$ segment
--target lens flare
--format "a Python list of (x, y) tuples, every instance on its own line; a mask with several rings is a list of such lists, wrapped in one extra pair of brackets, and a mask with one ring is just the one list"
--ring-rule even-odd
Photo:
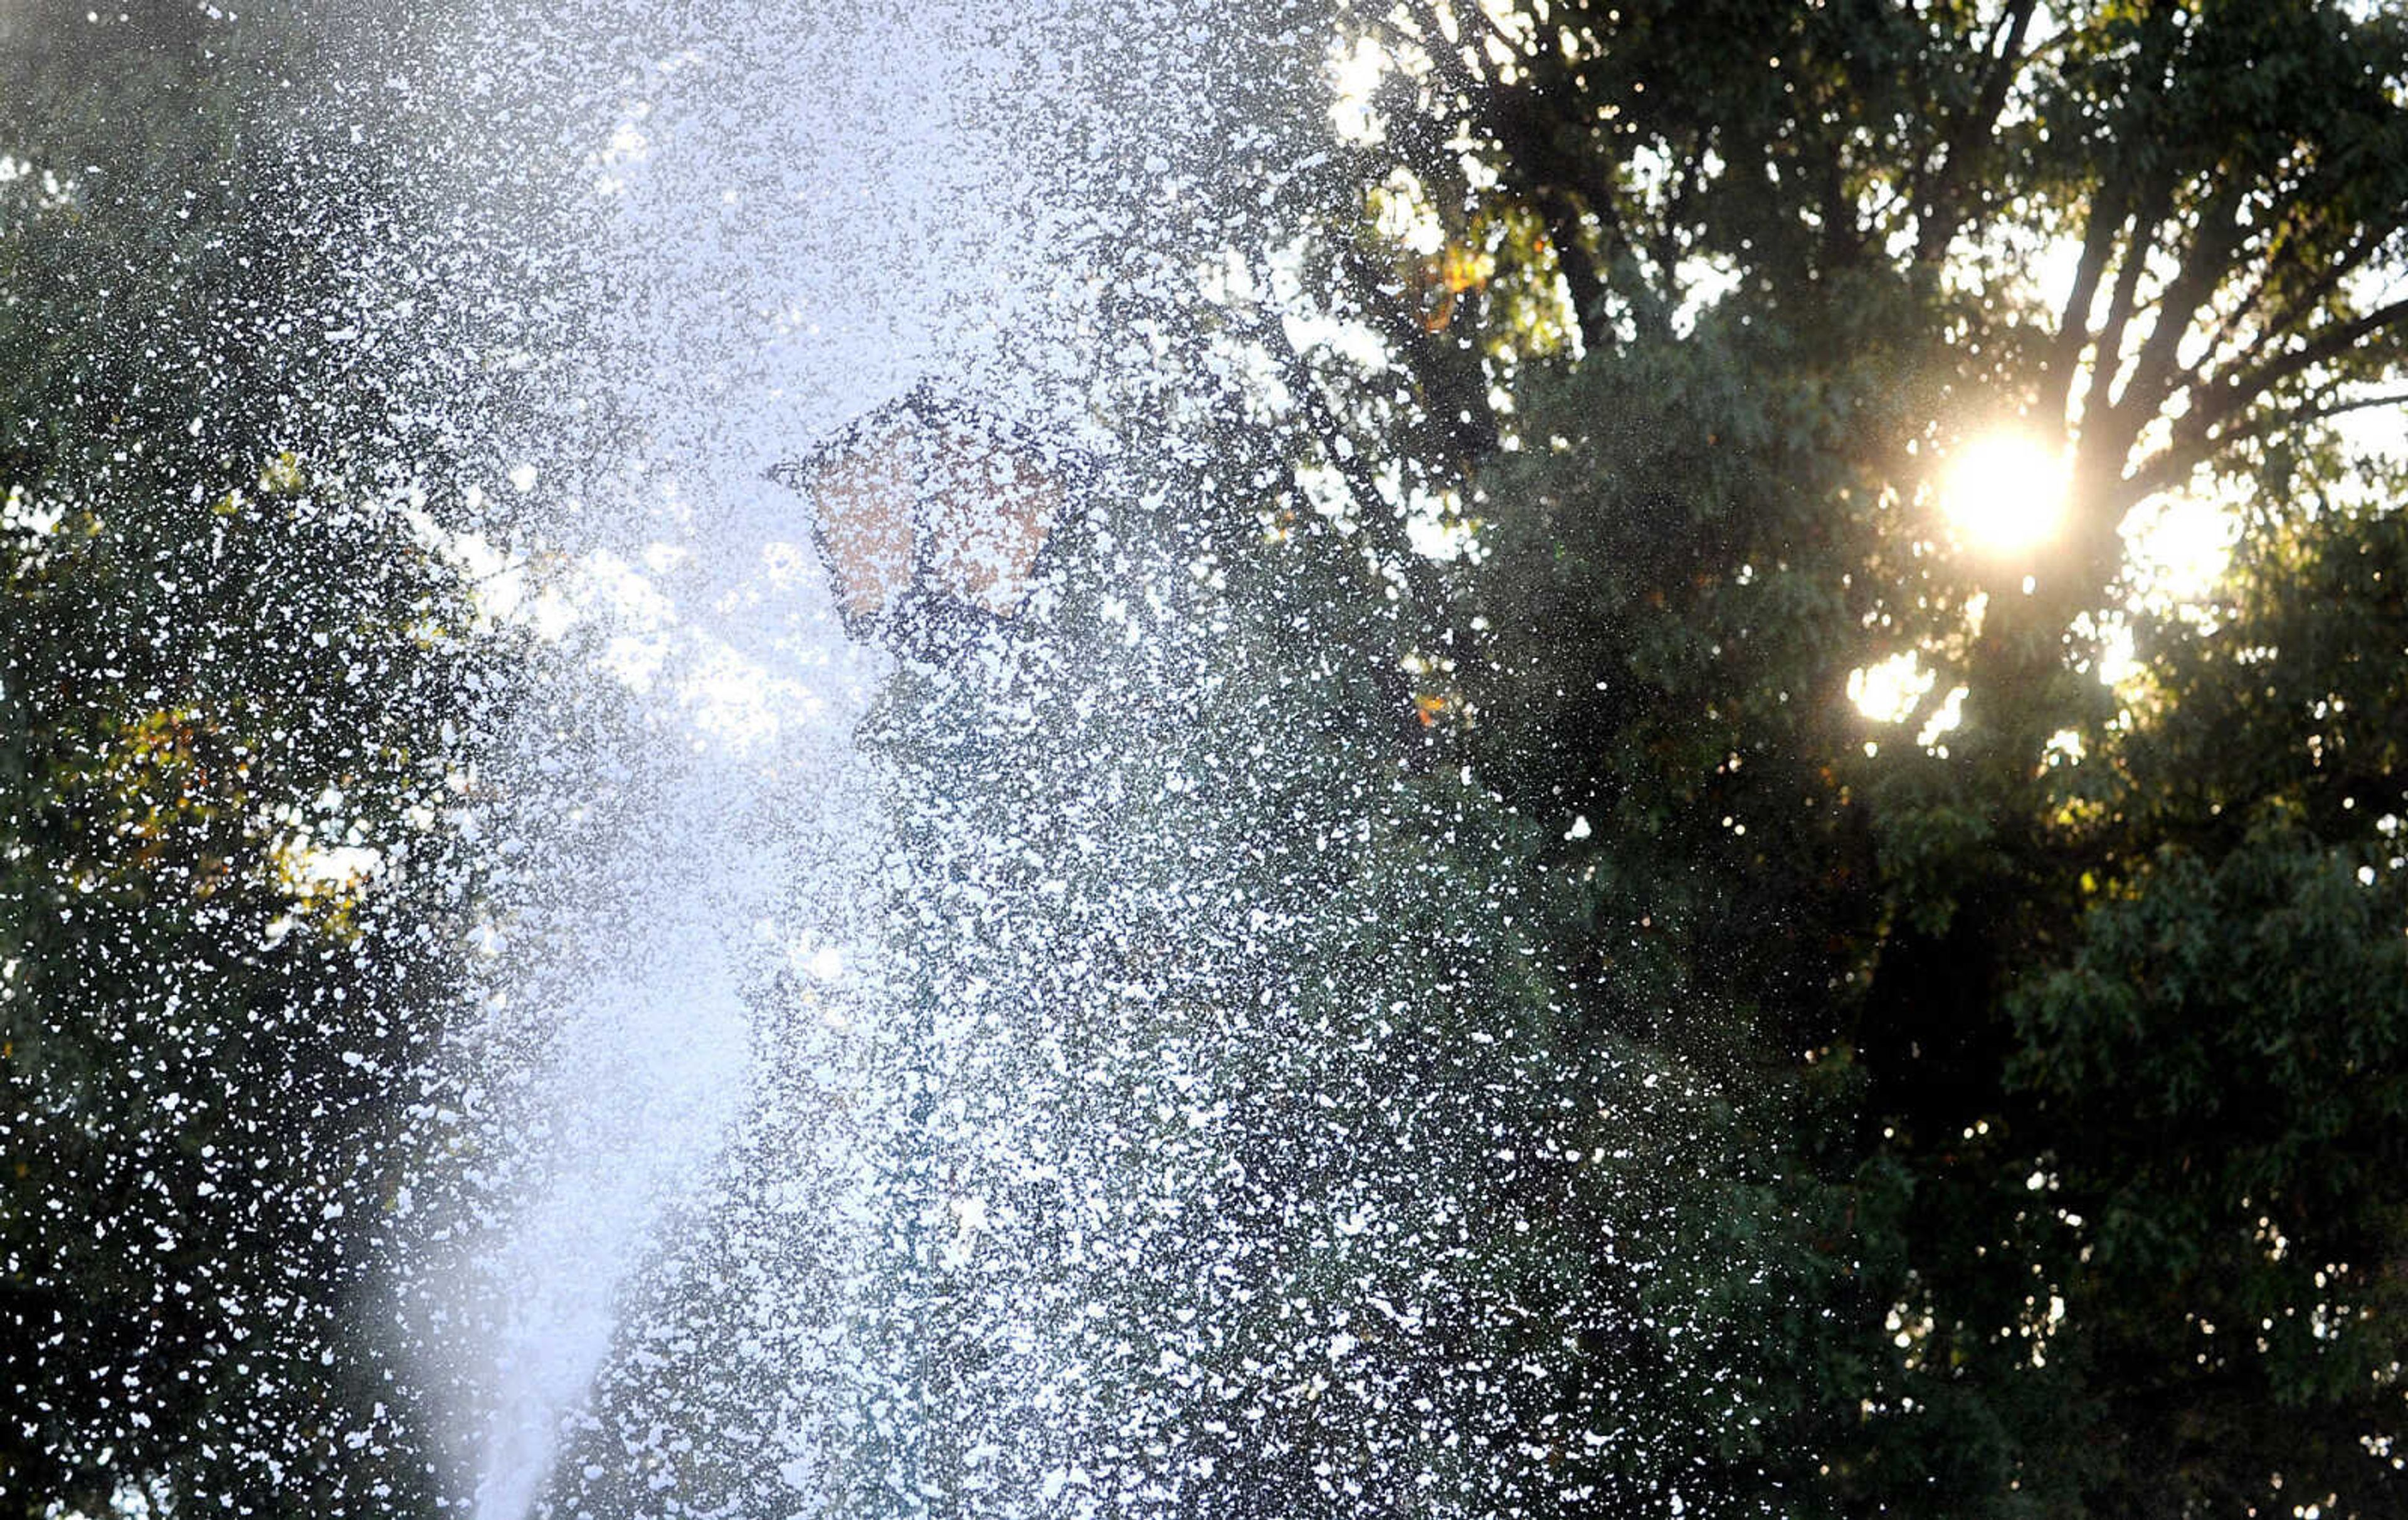
[(1954, 453), (1943, 478), (1940, 505), (1962, 540), (1987, 554), (2003, 555), (2032, 550), (2054, 536), (2062, 523), (2067, 506), (2068, 471), (2061, 452), (2028, 435), (2003, 433), (1979, 438)]

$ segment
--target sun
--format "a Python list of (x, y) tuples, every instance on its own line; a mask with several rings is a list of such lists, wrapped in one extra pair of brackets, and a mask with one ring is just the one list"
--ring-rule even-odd
[(2061, 452), (2025, 433), (2000, 433), (1979, 437), (1954, 452), (1942, 481), (1941, 507), (1956, 532), (1971, 545), (1990, 554), (2009, 554), (2031, 549), (2050, 538), (2060, 526), (2067, 508), (2067, 467)]

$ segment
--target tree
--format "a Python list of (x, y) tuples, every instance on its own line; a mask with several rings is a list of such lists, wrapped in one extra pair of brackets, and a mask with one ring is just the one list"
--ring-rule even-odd
[[(0, 873), (0, 1341), (9, 1373), (0, 1402), (0, 1501), (10, 1513), (103, 1513), (115, 1501), (280, 1514), (405, 1508), (424, 1480), (405, 1389), (367, 1319), (380, 1291), (371, 1256), (397, 1210), (410, 1078), (447, 996), (463, 886), (442, 818), (466, 754), (466, 589), (397, 509), (369, 442), (322, 426), (360, 394), (337, 331), (352, 273), (323, 175), (344, 173), (247, 92), (295, 42), (270, 16), (239, 24), (191, 7), (87, 17), (80, 7), (30, 6), (0, 22), (0, 763), (7, 827)], [(353, 180), (355, 217), (378, 215), (374, 184)]]
[[(1398, 459), (1403, 490), (1366, 483), (1339, 510), (1398, 564), (1410, 513), (1454, 524), (1469, 552), (1405, 574), (1390, 650), (1413, 663), (1447, 753), (1541, 828), (1555, 954), (1596, 1036), (1670, 1040), (1756, 1095), (1788, 1298), (1756, 1392), (1782, 1432), (1756, 1452), (1756, 1496), (1787, 1510), (2164, 1513), (2281, 1493), (2382, 1513), (2400, 1409), (2401, 1322), (2388, 1286), (2401, 1256), (2396, 999), (2398, 759), (2384, 681), (2398, 666), (2397, 581), (2381, 579), (2396, 480), (2356, 461), (2329, 424), (2395, 402), (2408, 313), (2396, 297), (2408, 217), (2408, 35), (2397, 15), (2318, 5), (1651, 6), (1407, 6), (1354, 22), (1382, 68), (1340, 163), (1362, 218), (1319, 237), (1307, 287), (1384, 345), (1372, 373), (1267, 336), (1326, 459)], [(1948, 465), (2004, 428), (2064, 448), (2066, 516), (2055, 538), (2023, 554), (1987, 554), (1945, 520)], [(2170, 491), (2241, 502), (2232, 596), (2148, 615), (2123, 529)], [(1850, 699), (1884, 671), (1906, 681), (1888, 724)], [(2128, 636), (2151, 679), (2107, 685), (2099, 667)]]

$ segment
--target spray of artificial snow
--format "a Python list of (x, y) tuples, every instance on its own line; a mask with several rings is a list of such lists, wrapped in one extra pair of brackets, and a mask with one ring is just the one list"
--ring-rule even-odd
[[(794, 495), (765, 480), (764, 468), (916, 383), (996, 399), (1017, 422), (1111, 452), (1095, 394), (1103, 344), (1096, 316), (1111, 221), (1075, 205), (1076, 186), (1129, 188), (1122, 159), (1168, 169), (1179, 134), (1134, 145), (1123, 134), (1205, 124), (1174, 85), (1132, 114), (1144, 74), (1173, 80), (1210, 39), (1186, 18), (1123, 16), (1143, 43), (1094, 32), (1098, 14), (1023, 5), (679, 7), (676, 18), (602, 3), (479, 21), (475, 47), (449, 44), (449, 79), (491, 182), (515, 180), (531, 162), (566, 190), (583, 247), (533, 251), (580, 316), (579, 394), (546, 396), (581, 454), (524, 438), (486, 490), (490, 532), (459, 542), (485, 559), (494, 615), (544, 645), (550, 680), (498, 743), (521, 891), (494, 910), (486, 1020), (466, 1038), (477, 1212), (459, 1275), (457, 1414), (479, 1520), (517, 1520), (539, 1503), (569, 1449), (664, 1398), (691, 1413), (705, 1395), (666, 1396), (696, 1292), (734, 1304), (749, 1365), (776, 1365), (778, 1387), (723, 1401), (754, 1408), (756, 1448), (795, 1505), (830, 1484), (828, 1447), (873, 1367), (851, 1340), (882, 1207), (867, 1137), (900, 1122), (879, 1061), (910, 1037), (884, 1026), (875, 903), (891, 865), (887, 798), (849, 738), (887, 667), (841, 636)], [(451, 193), (470, 199), (491, 189), (464, 169)]]

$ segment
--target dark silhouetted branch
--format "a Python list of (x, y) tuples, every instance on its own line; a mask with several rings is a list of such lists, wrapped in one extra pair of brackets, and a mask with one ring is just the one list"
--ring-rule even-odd
[(1939, 163), (1918, 208), (1917, 261), (1929, 264), (1941, 258), (1963, 223), (1966, 186), (1981, 173), (1982, 148), (1992, 139), (2015, 74), (2024, 60), (2023, 44), (2037, 7), (2037, 0), (2013, 0), (1984, 40), (1982, 78), (1974, 102), (1946, 129)]

